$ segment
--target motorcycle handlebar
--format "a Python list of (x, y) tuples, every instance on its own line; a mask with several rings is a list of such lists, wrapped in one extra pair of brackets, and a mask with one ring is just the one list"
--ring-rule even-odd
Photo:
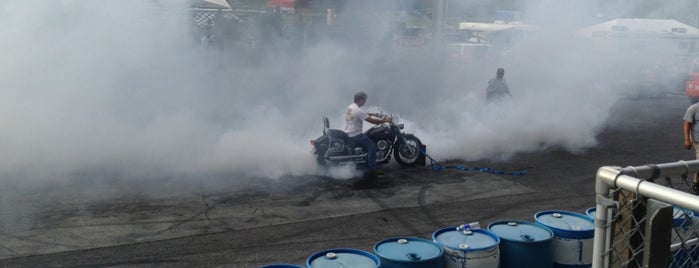
[(372, 113), (368, 115), (370, 115), (381, 119), (389, 118), (392, 120), (389, 123), (395, 124), (396, 122), (396, 117), (395, 117), (391, 115), (380, 113)]

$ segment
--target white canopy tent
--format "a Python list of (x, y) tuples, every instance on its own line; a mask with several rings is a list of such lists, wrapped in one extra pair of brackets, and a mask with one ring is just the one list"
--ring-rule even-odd
[(197, 8), (206, 8), (225, 9), (231, 9), (231, 7), (227, 1), (225, 0), (194, 0), (193, 6)]
[(154, 0), (155, 4), (162, 7), (187, 7), (205, 9), (231, 9), (230, 4), (225, 0)]
[(604, 37), (613, 36), (621, 34), (632, 34), (674, 36), (685, 36), (689, 37), (694, 36), (699, 36), (699, 29), (672, 19), (645, 19), (632, 18), (628, 19), (613, 19), (606, 22), (590, 26), (577, 31), (578, 37)]

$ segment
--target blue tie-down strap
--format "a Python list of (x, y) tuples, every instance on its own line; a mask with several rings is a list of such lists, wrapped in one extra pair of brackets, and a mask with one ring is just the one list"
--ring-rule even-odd
[(522, 176), (527, 174), (527, 170), (526, 169), (515, 171), (511, 171), (497, 170), (486, 167), (466, 167), (458, 165), (453, 165), (455, 166), (447, 166), (443, 168), (452, 168), (461, 170), (466, 171), (476, 171), (484, 173), (488, 173), (500, 175)]
[(428, 156), (429, 160), (430, 158), (431, 165), (433, 169), (433, 170), (437, 171), (441, 171), (444, 167), (440, 165), (437, 161), (432, 158)]
[(440, 171), (444, 168), (437, 161), (430, 156), (421, 148), (419, 148), (421, 154), (422, 154), (427, 157), (430, 161), (431, 167), (432, 165), (433, 170), (438, 171)]
[(447, 168), (452, 168), (461, 170), (466, 171), (476, 171), (484, 173), (490, 173), (500, 175), (522, 176), (528, 173), (526, 169), (524, 169), (517, 171), (508, 171), (496, 170), (486, 167), (480, 168), (482, 167), (466, 167), (459, 165), (443, 166), (437, 161), (430, 156), (424, 151), (420, 150), (421, 153), (430, 159), (431, 165), (434, 171), (440, 171)]

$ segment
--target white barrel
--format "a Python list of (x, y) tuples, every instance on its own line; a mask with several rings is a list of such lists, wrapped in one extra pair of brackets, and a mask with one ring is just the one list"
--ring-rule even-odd
[(498, 236), (489, 231), (480, 229), (474, 230), (457, 230), (457, 227), (449, 227), (438, 230), (433, 235), (433, 241), (443, 247), (444, 251), (444, 268), (451, 268), (475, 267), (482, 268), (498, 268), (500, 259), (499, 246), (500, 240)]
[(543, 211), (535, 214), (535, 220), (537, 224), (543, 225), (551, 229), (554, 233), (553, 248), (553, 263), (555, 268), (564, 267), (592, 267), (593, 242), (594, 236), (594, 222), (586, 215), (580, 213), (565, 211)]

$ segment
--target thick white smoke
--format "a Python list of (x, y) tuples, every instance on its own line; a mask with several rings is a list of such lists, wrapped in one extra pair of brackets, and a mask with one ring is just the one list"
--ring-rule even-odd
[[(569, 15), (547, 18), (557, 7), (542, 4), (527, 10), (531, 21), (542, 24), (543, 31), (514, 48), (491, 69), (466, 70), (441, 61), (410, 58), (391, 61), (391, 55), (378, 45), (357, 49), (347, 44), (324, 42), (309, 44), (303, 52), (290, 56), (282, 54), (250, 59), (228, 50), (214, 51), (201, 45), (192, 25), (191, 15), (185, 12), (186, 6), (169, 9), (170, 16), (162, 16), (163, 10), (144, 6), (142, 1), (6, 1), (0, 2), (0, 50), (7, 56), (0, 68), (1, 91), (0, 120), (0, 181), (29, 180), (41, 181), (96, 177), (161, 178), (177, 177), (194, 178), (226, 174), (232, 177), (258, 177), (278, 178), (288, 175), (321, 174), (311, 155), (309, 141), (321, 134), (321, 116), (329, 116), (333, 128), (342, 128), (341, 115), (358, 89), (369, 93), (368, 106), (379, 106), (388, 111), (400, 114), (407, 124), (406, 131), (415, 133), (428, 147), (430, 154), (438, 159), (476, 160), (485, 158), (502, 159), (518, 153), (558, 147), (575, 152), (596, 145), (595, 137), (604, 125), (609, 110), (620, 94), (607, 80), (613, 70), (601, 59), (576, 51), (576, 43), (570, 39), (575, 28), (590, 22), (570, 19), (590, 15), (574, 13), (587, 10), (568, 7)], [(484, 100), (486, 81), (494, 76), (496, 67), (504, 67), (514, 99), (500, 103), (486, 104)], [(387, 20), (371, 21), (373, 27), (361, 28), (365, 36), (381, 37), (389, 34), (392, 26)]]
[(49, 3), (36, 1), (8, 1), (0, 4), (3, 42), (0, 47), (11, 59), (0, 67), (0, 77), (4, 81), (2, 115), (3, 131), (0, 137), (0, 158), (3, 163), (2, 177), (22, 176), (31, 179), (60, 179), (82, 174), (101, 176), (156, 177), (236, 172), (275, 177), (286, 173), (299, 174), (313, 169), (304, 160), (308, 154), (308, 145), (298, 143), (306, 127), (297, 120), (300, 107), (295, 99), (305, 98), (302, 94), (291, 93), (285, 82), (265, 82), (271, 80), (284, 79), (285, 67), (258, 70), (236, 66), (226, 66), (220, 55), (213, 55), (198, 45), (190, 30), (192, 26), (191, 15), (171, 7), (177, 15), (162, 16), (161, 10), (146, 7), (139, 1), (57, 1)]

